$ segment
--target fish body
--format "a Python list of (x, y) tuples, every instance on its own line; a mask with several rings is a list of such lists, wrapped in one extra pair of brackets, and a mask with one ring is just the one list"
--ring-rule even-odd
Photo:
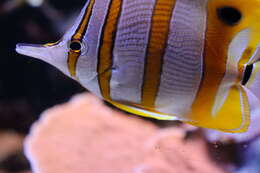
[(165, 120), (180, 120), (200, 127), (211, 128), (229, 132), (245, 132), (250, 124), (250, 116), (260, 110), (260, 46), (260, 22), (257, 22), (260, 16), (260, 0), (253, 0), (247, 3), (243, 0), (88, 0), (75, 23), (67, 32), (60, 41), (51, 44), (39, 45), (18, 44), (16, 49), (18, 53), (34, 57), (50, 63), (72, 78), (76, 80), (93, 93), (121, 109), (138, 115)]

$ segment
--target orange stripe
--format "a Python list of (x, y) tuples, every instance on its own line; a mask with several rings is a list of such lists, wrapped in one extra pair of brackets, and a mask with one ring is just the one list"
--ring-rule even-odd
[(58, 41), (53, 43), (49, 43), (42, 45), (45, 47), (52, 47), (57, 45), (62, 41), (60, 40)]
[(110, 88), (111, 70), (113, 62), (113, 51), (115, 38), (116, 34), (117, 24), (118, 23), (122, 7), (123, 0), (111, 0), (110, 7), (109, 5), (107, 17), (104, 25), (101, 40), (99, 54), (98, 70), (99, 78), (98, 77), (101, 93), (104, 99), (109, 100), (110, 100)]
[(206, 35), (205, 42), (204, 57), (204, 61), (203, 76), (199, 90), (195, 101), (192, 107), (191, 119), (200, 121), (209, 119), (214, 105), (216, 95), (218, 91), (220, 85), (225, 74), (226, 70), (227, 57), (229, 45), (234, 37), (237, 33), (244, 29), (242, 24), (231, 27), (224, 24), (220, 21), (215, 12), (216, 8), (222, 5), (224, 5), (217, 1), (209, 1), (208, 6), (208, 19)]
[(215, 13), (215, 5), (211, 3), (214, 1), (209, 1), (208, 10), (207, 28), (205, 40), (204, 57), (204, 62), (203, 75), (200, 87), (196, 98), (192, 108), (194, 112), (205, 112), (200, 114), (196, 113), (191, 114), (192, 119), (203, 119), (205, 115), (211, 115), (211, 111), (213, 107), (215, 99), (218, 89), (225, 74), (226, 69), (228, 46), (232, 39), (231, 33), (228, 33), (228, 28), (218, 20), (218, 18)]
[(170, 28), (170, 23), (172, 15), (173, 10), (175, 5), (175, 0), (157, 0), (155, 5), (153, 14), (150, 34), (150, 38), (147, 50), (146, 62), (145, 66), (144, 79), (142, 91), (142, 106), (149, 108), (154, 108), (156, 98), (160, 83), (160, 79), (162, 68), (163, 58), (167, 44), (168, 36)]
[[(90, 0), (90, 1), (83, 17), (80, 24), (75, 33), (72, 37), (71, 41), (75, 41), (82, 42), (82, 40), (86, 32), (88, 26), (95, 2), (95, 0)], [(70, 50), (68, 56), (67, 64), (68, 64), (69, 71), (71, 75), (71, 76), (76, 77), (76, 67), (78, 60), (79, 56), (81, 55), (81, 51), (76, 51)]]
[(72, 37), (73, 40), (82, 40), (86, 32), (87, 28), (89, 24), (90, 19), (93, 9), (95, 2), (95, 0), (90, 0), (90, 3), (89, 3), (87, 8), (86, 9), (85, 13), (82, 19), (80, 24), (75, 33)]
[(68, 54), (68, 58), (69, 57), (67, 62), (70, 74), (72, 77), (76, 77), (76, 67), (78, 59), (81, 54), (81, 51), (76, 51), (70, 50)]

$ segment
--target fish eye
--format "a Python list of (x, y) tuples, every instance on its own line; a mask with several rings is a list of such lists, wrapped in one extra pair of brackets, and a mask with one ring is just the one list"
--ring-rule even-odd
[(217, 9), (217, 15), (220, 20), (227, 25), (232, 26), (238, 23), (239, 23), (242, 18), (242, 14), (238, 9), (231, 7), (225, 6), (227, 7), (221, 7)]
[(69, 45), (70, 50), (75, 51), (81, 51), (82, 47), (82, 45), (80, 41), (76, 40), (72, 41), (71, 41)]
[(248, 82), (252, 74), (253, 70), (253, 64), (249, 64), (251, 65), (246, 65), (246, 66), (243, 77), (242, 81), (242, 85), (246, 85)]

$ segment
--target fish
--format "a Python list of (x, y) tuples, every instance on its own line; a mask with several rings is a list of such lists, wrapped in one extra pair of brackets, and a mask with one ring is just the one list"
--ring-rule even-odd
[(246, 1), (242, 0), (87, 0), (79, 16), (71, 27), (58, 42), (39, 45), (18, 43), (15, 50), (21, 54), (42, 60), (54, 66), (66, 75), (77, 81), (88, 90), (118, 108), (137, 115), (163, 120), (176, 120), (203, 128), (208, 128), (231, 133), (239, 133), (246, 132), (250, 125), (250, 117), (259, 113), (260, 99), (260, 0), (254, 0)]

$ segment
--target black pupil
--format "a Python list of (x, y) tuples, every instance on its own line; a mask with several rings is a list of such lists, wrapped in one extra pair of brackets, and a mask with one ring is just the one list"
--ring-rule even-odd
[(245, 70), (242, 82), (242, 85), (246, 85), (249, 80), (253, 70), (253, 64), (249, 65), (247, 65)]
[(71, 42), (70, 47), (71, 50), (77, 51), (81, 50), (81, 44), (78, 42)]
[(232, 7), (221, 7), (223, 8), (218, 8), (217, 10), (217, 14), (220, 20), (223, 22), (228, 25), (234, 25), (236, 24), (241, 20), (242, 16), (241, 12), (238, 10)]

